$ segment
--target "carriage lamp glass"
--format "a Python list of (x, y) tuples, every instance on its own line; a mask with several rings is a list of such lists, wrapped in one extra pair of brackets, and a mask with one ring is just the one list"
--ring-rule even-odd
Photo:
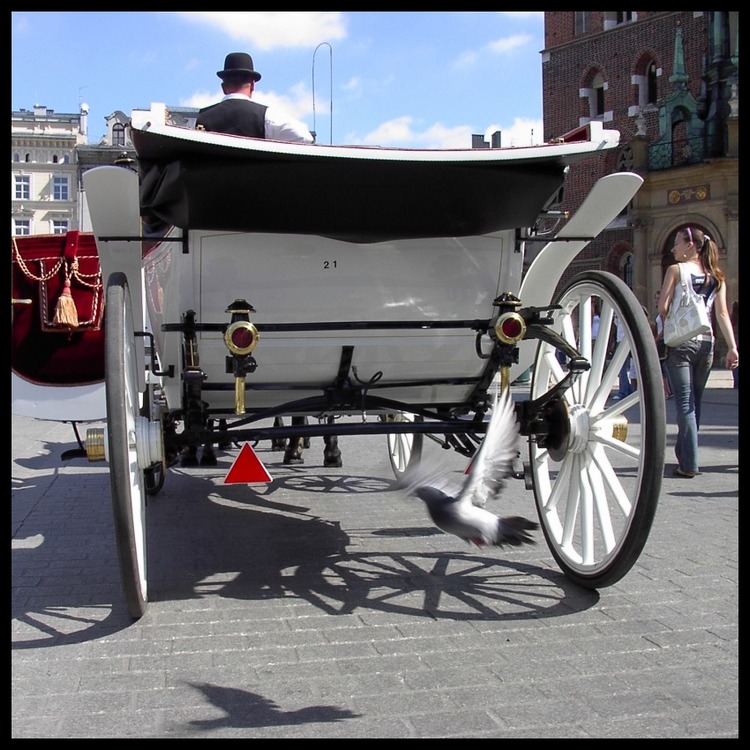
[(224, 340), (227, 347), (233, 354), (244, 355), (251, 353), (255, 348), (258, 342), (259, 336), (257, 329), (253, 324), (247, 321), (236, 321), (228, 326), (224, 335)]
[(520, 340), (525, 335), (526, 329), (525, 321), (522, 316), (511, 311), (500, 316), (495, 325), (495, 332), (498, 339), (502, 342), (508, 344), (514, 344)]

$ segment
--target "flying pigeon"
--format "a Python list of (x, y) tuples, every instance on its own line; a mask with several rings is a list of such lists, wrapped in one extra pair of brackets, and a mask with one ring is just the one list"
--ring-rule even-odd
[(499, 496), (505, 484), (505, 479), (512, 470), (512, 463), (517, 454), (516, 446), (519, 429), (510, 392), (507, 388), (500, 398), (496, 395), (492, 413), (484, 438), (474, 458), (467, 477), (460, 486), (451, 488), (444, 472), (433, 477), (429, 484), (410, 482), (414, 494), (425, 502), (429, 515), (438, 528), (477, 546), (516, 546), (535, 543), (529, 533), (538, 528), (538, 524), (520, 516), (500, 517), (483, 508), (487, 501)]

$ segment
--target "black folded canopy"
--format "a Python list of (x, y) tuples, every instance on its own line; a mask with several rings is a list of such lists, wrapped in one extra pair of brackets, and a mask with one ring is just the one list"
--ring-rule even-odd
[(148, 131), (132, 130), (141, 176), (141, 213), (148, 223), (163, 222), (186, 229), (305, 234), (363, 243), (422, 237), (472, 236), (533, 225), (545, 205), (564, 183), (567, 160), (550, 148), (550, 158), (502, 159), (473, 160), (440, 160), (357, 158), (358, 148), (352, 148), (353, 157), (341, 156), (347, 149), (311, 153), (310, 147), (300, 149), (300, 153), (238, 148), (187, 140)]

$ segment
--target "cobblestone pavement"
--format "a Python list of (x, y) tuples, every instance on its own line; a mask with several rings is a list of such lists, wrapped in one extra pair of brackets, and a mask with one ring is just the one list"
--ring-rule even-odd
[[(271, 485), (252, 487), (220, 483), (234, 455), (221, 453), (217, 469), (171, 469), (162, 492), (148, 500), (149, 606), (144, 617), (133, 623), (124, 608), (116, 560), (107, 467), (78, 460), (62, 463), (59, 454), (74, 445), (71, 426), (12, 418), (12, 737), (17, 738), (130, 737), (271, 738), (594, 737), (725, 738), (738, 737), (738, 401), (728, 373), (715, 373), (705, 397), (705, 421), (700, 432), (702, 475), (692, 480), (673, 479), (674, 416), (668, 401), (668, 458), (659, 506), (647, 546), (628, 576), (598, 593), (580, 589), (564, 578), (544, 542), (520, 550), (474, 551), (432, 528), (422, 506), (394, 489), (383, 438), (364, 437), (342, 440), (344, 468), (323, 469), (322, 438), (314, 438), (304, 467), (283, 467), (280, 454), (259, 445), (258, 452), (275, 478)], [(518, 481), (506, 495), (503, 511), (534, 515), (532, 494)]]

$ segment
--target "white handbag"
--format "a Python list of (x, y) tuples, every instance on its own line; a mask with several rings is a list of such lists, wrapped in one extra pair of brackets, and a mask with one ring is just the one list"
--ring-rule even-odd
[(680, 274), (680, 287), (676, 288), (663, 328), (663, 339), (666, 347), (675, 347), (699, 335), (712, 332), (707, 305), (702, 295), (695, 292), (685, 264), (678, 263)]

